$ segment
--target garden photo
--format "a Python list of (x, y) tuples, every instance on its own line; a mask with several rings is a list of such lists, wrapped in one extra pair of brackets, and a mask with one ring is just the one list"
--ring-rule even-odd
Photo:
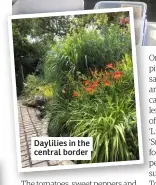
[[(78, 12), (54, 15), (20, 18), (14, 18), (11, 20), (13, 48), (14, 58), (14, 77), (16, 80), (16, 88), (18, 115), (18, 119), (20, 154), (21, 168), (45, 167), (54, 166), (90, 164), (129, 161), (140, 161), (139, 130), (141, 123), (137, 121), (136, 100), (136, 95), (138, 96), (135, 86), (134, 64), (132, 51), (135, 50), (135, 43), (132, 45), (132, 31), (130, 11), (124, 11), (124, 7), (120, 11), (104, 12), (98, 10)], [(44, 161), (35, 161), (31, 159), (31, 137), (43, 137), (45, 136), (50, 137), (93, 137), (93, 150), (91, 154), (91, 160), (63, 161), (50, 160)]]

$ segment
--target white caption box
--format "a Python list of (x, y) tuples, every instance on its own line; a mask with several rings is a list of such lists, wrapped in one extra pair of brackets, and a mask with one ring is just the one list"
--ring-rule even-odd
[(32, 137), (31, 142), (31, 156), (32, 160), (91, 160), (91, 152), (93, 149), (93, 141), (92, 137)]

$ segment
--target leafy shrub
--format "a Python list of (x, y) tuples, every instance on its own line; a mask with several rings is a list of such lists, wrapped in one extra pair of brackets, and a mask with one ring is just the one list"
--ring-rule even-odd
[(74, 96), (69, 100), (61, 99), (61, 98), (51, 104), (51, 117), (49, 125), (49, 136), (57, 136), (61, 135), (62, 130), (66, 129), (69, 135), (75, 137), (93, 137), (94, 144), (93, 145), (93, 151), (91, 161), (79, 161), (79, 163), (120, 161), (129, 160), (137, 160), (139, 156), (138, 149), (137, 124), (136, 123), (135, 95), (134, 90), (133, 69), (131, 60), (127, 54), (123, 60), (114, 64), (110, 63), (102, 70), (97, 70), (91, 71), (91, 76), (83, 76), (79, 80), (75, 81), (75, 84), (72, 96)]
[(106, 60), (108, 64), (109, 61), (117, 61), (121, 60), (121, 59), (126, 53), (131, 56), (131, 44), (130, 29), (129, 25), (126, 25), (126, 27), (122, 28), (118, 25), (112, 24), (111, 23), (110, 27), (103, 27), (102, 31), (101, 32), (102, 36), (105, 37), (104, 44), (104, 46), (102, 46), (106, 49), (104, 50), (105, 62)]
[(121, 28), (120, 25), (115, 25), (113, 24), (109, 26), (106, 26), (101, 30), (92, 29), (82, 30), (78, 33), (74, 32), (73, 35), (67, 35), (66, 38), (59, 42), (56, 46), (52, 47), (52, 51), (48, 55), (44, 66), (45, 76), (47, 80), (52, 81), (60, 81), (60, 75), (62, 78), (66, 72), (74, 74), (75, 79), (77, 75), (77, 72), (81, 72), (83, 74), (89, 74), (89, 68), (95, 68), (99, 69), (104, 67), (108, 63), (111, 61), (119, 61), (126, 53), (131, 55), (131, 45), (130, 32), (128, 27), (124, 28)]
[(44, 81), (38, 77), (33, 75), (28, 75), (26, 79), (26, 81), (24, 85), (25, 85), (23, 93), (23, 96), (26, 98), (32, 98), (32, 100), (35, 96), (40, 95), (41, 95), (47, 100), (51, 99), (53, 95), (53, 88), (52, 84), (49, 83), (49, 84)]
[(44, 66), (44, 75), (47, 82), (55, 84), (55, 90), (53, 98), (48, 104), (47, 111), (50, 119), (48, 129), (48, 134), (53, 137), (60, 136), (89, 137), (93, 137), (94, 145), (91, 161), (78, 161), (82, 163), (91, 162), (104, 162), (130, 160), (138, 159), (138, 143), (136, 117), (134, 85), (133, 74), (133, 68), (131, 58), (131, 49), (130, 28), (128, 24), (122, 25), (109, 24), (102, 27), (100, 29), (92, 27), (85, 28), (66, 36), (64, 39), (58, 41), (48, 54)]
[[(34, 73), (39, 64), (42, 64), (42, 59), (43, 59), (46, 47), (40, 42), (30, 42), (30, 41), (27, 36), (27, 33), (30, 37), (30, 31), (27, 30), (29, 30), (28, 25), (31, 25), (25, 20), (13, 20), (13, 34), (14, 50), (15, 62), (16, 80), (17, 92), (20, 96), (23, 89), (23, 79), (26, 78), (27, 75), (30, 74)], [(23, 28), (25, 25), (27, 29)], [(39, 71), (40, 73), (43, 71)]]

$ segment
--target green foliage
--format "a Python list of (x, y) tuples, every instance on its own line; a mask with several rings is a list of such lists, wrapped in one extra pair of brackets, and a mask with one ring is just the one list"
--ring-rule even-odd
[(73, 31), (78, 32), (84, 28), (88, 28), (87, 29), (91, 27), (95, 27), (95, 28), (100, 29), (104, 26), (107, 26), (107, 24), (117, 24), (119, 23), (119, 19), (122, 18), (129, 16), (128, 13), (129, 12), (119, 12), (115, 13), (115, 12), (113, 13), (102, 14), (100, 13), (93, 14), (79, 15), (75, 15), (73, 19), (71, 21), (70, 32), (72, 33)]
[(36, 76), (32, 75), (28, 75), (26, 79), (25, 86), (23, 92), (22, 96), (23, 95), (26, 98), (32, 97), (33, 98), (38, 95), (42, 95), (46, 100), (50, 100), (53, 96), (53, 86), (50, 84), (45, 83), (43, 80)]
[(102, 31), (102, 36), (105, 37), (103, 48), (104, 46), (105, 50), (104, 48), (105, 61), (109, 62), (110, 61), (117, 61), (121, 59), (125, 54), (126, 53), (129, 55), (131, 55), (131, 43), (130, 28), (128, 24), (126, 28), (121, 28), (119, 25), (111, 24), (110, 27), (103, 27), (101, 33)]
[(33, 19), (30, 20), (32, 20), (33, 28), (34, 28), (32, 34), (34, 36), (36, 36), (42, 38), (46, 41), (50, 40), (54, 41), (54, 38), (57, 36), (64, 36), (69, 32), (71, 20), (70, 21), (70, 16), (55, 16), (53, 17), (45, 17)]
[(121, 28), (117, 25), (112, 24), (109, 26), (103, 27), (102, 31), (94, 29), (81, 30), (77, 34), (75, 31), (72, 35), (67, 35), (65, 39), (62, 40), (52, 47), (51, 52), (48, 53), (44, 66), (44, 73), (46, 80), (50, 81), (57, 82), (57, 85), (63, 88), (63, 86), (71, 86), (71, 82), (69, 82), (70, 75), (74, 76), (74, 80), (78, 78), (78, 73), (89, 75), (89, 68), (94, 68), (99, 69), (104, 68), (107, 63), (116, 61), (120, 60), (127, 52), (131, 56), (131, 45), (130, 32), (128, 27), (124, 28)]
[[(91, 161), (87, 162), (103, 162), (131, 160), (135, 160), (138, 159), (137, 131), (136, 116), (135, 104), (134, 97), (134, 87), (132, 65), (131, 67), (125, 64), (125, 60), (120, 64), (119, 64), (121, 68), (125, 75), (123, 76), (122, 80), (113, 84), (108, 87), (100, 87), (95, 93), (88, 95), (78, 97), (73, 99), (69, 104), (69, 111), (70, 113), (68, 121), (66, 123), (67, 127), (71, 129), (70, 132), (71, 136), (76, 137), (93, 137), (94, 147)], [(127, 84), (129, 84), (129, 88), (127, 88)]]
[[(110, 82), (110, 84), (102, 85), (103, 80), (101, 79), (106, 79), (106, 76), (107, 73), (102, 71), (100, 72), (95, 71), (93, 74), (92, 80), (98, 82), (98, 86), (95, 91), (84, 91), (88, 88), (82, 84), (82, 79), (75, 81), (75, 93), (70, 100), (64, 99), (60, 97), (55, 101), (51, 102), (50, 113), (51, 111), (51, 117), (48, 131), (50, 136), (61, 136), (62, 130), (66, 130), (67, 135), (74, 137), (93, 137), (94, 144), (93, 147), (93, 151), (91, 161), (74, 161), (80, 163), (106, 162), (115, 161), (136, 160), (139, 158), (138, 145), (137, 126), (136, 119), (135, 96), (134, 89), (133, 68), (131, 59), (127, 54), (122, 61), (115, 63), (113, 68), (107, 69), (110, 74), (110, 70), (116, 70), (111, 74), (115, 74), (115, 71), (122, 71), (122, 78), (117, 79), (111, 77), (107, 78)], [(88, 80), (91, 84), (91, 77), (86, 77), (84, 81)]]
[(99, 28), (107, 24), (107, 23), (109, 16), (108, 14), (88, 14), (84, 15), (75, 15), (71, 22), (70, 29), (70, 34), (72, 34), (74, 32), (78, 32), (84, 29), (84, 28), (89, 29), (87, 28), (94, 27)]
[[(49, 136), (58, 136), (93, 137), (94, 144), (91, 161), (75, 161), (79, 163), (104, 162), (131, 160), (135, 160), (139, 159), (137, 129), (133, 72), (133, 68), (131, 58), (131, 48), (130, 29), (129, 24), (119, 25), (119, 18), (128, 16), (126, 11), (125, 13), (89, 14), (91, 15), (61, 16), (41, 18), (13, 20), (13, 35), (15, 55), (16, 76), (19, 92), (24, 88), (22, 95), (24, 99), (34, 99), (35, 96), (43, 96), (46, 100), (46, 112), (49, 119), (48, 132)], [(36, 68), (39, 68), (40, 73), (36, 75)]]
[(24, 31), (24, 29), (26, 26), (27, 25), (26, 22), (24, 22), (17, 20), (13, 20), (13, 33), (14, 51), (15, 66), (16, 74), (16, 84), (18, 93), (20, 96), (20, 94), (23, 89), (23, 87), (24, 77), (25, 79), (28, 74), (31, 74), (35, 72), (38, 65), (41, 64), (44, 56), (46, 47), (42, 47), (44, 46), (39, 42), (30, 42), (30, 41), (27, 34), (28, 30)]
[(54, 137), (65, 136), (69, 136), (68, 134), (68, 130), (65, 125), (65, 124), (67, 121), (69, 116), (69, 112), (67, 110), (68, 105), (68, 101), (67, 101), (63, 99), (58, 97), (57, 99), (54, 99), (50, 101), (47, 105), (47, 117), (49, 117), (48, 134), (49, 136)]
[[(84, 47), (86, 53), (82, 53), (83, 56), (78, 56), (82, 65), (84, 60), (84, 54), (89, 56), (89, 63), (93, 61), (92, 56), (87, 54), (90, 49), (92, 43), (96, 48), (96, 44), (103, 44), (101, 43), (96, 43), (103, 41), (99, 37), (93, 43), (93, 40), (86, 42), (87, 36), (89, 40), (92, 35), (96, 38), (96, 35), (90, 34), (90, 37), (83, 32), (84, 29), (90, 29), (90, 27), (94, 27), (96, 29), (100, 29), (108, 24), (113, 23), (117, 23), (120, 16), (126, 16), (127, 14), (126, 12), (124, 13), (92, 14), (86, 15), (64, 16), (49, 17), (22, 19), (16, 19), (12, 21), (13, 33), (14, 48), (15, 56), (16, 76), (18, 95), (22, 91), (23, 87), (23, 81), (27, 76), (28, 74), (32, 74), (36, 72), (43, 76), (42, 70), (44, 58), (46, 55), (47, 50), (49, 50), (49, 46), (58, 42), (63, 39), (67, 36), (66, 40), (70, 39), (71, 35), (74, 41), (76, 41), (75, 37), (80, 36), (80, 34), (85, 34), (81, 41), (82, 45), (80, 47), (76, 52), (80, 53)], [(103, 51), (101, 48), (97, 52)], [(101, 57), (98, 54), (98, 56), (101, 61)], [(68, 45), (70, 41), (66, 41)], [(86, 41), (85, 45), (82, 43)], [(73, 57), (69, 55), (68, 58)], [(87, 62), (88, 58), (85, 58)], [(84, 66), (80, 66), (81, 68)], [(23, 76), (23, 78), (20, 77)]]

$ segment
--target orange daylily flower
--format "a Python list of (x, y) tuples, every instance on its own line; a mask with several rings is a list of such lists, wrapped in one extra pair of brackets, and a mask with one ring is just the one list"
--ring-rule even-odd
[(89, 81), (87, 80), (85, 80), (83, 81), (84, 85), (89, 85)]
[(117, 71), (113, 73), (113, 77), (114, 79), (118, 79), (122, 77), (123, 76), (123, 72), (119, 71)]
[(110, 86), (111, 84), (108, 80), (104, 80), (103, 82), (105, 86)]
[(85, 90), (86, 92), (91, 93), (95, 91), (95, 89), (94, 88), (89, 86), (90, 87), (86, 87)]
[(73, 91), (73, 97), (78, 97), (79, 95), (80, 94), (76, 91)]
[(111, 68), (112, 69), (113, 68), (113, 64), (111, 63), (110, 63), (106, 65), (106, 68)]
[(90, 86), (94, 88), (98, 86), (98, 81), (94, 81), (92, 85)]

